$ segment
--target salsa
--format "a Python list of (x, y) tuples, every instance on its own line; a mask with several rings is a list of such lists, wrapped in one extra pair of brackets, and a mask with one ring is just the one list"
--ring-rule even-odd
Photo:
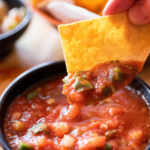
[(143, 98), (145, 97), (141, 93), (130, 86), (124, 88), (115, 93), (112, 97), (99, 102), (96, 106), (91, 105), (79, 107), (76, 103), (72, 104), (68, 104), (66, 97), (62, 93), (63, 83), (61, 78), (57, 78), (39, 84), (29, 89), (17, 97), (12, 103), (7, 111), (4, 125), (4, 129), (6, 137), (10, 146), (14, 150), (144, 150), (146, 147), (150, 138), (150, 115), (148, 107)]
[(84, 105), (91, 105), (89, 104), (96, 105), (100, 101), (112, 96), (115, 92), (129, 84), (140, 70), (141, 70), (142, 64), (141, 62), (121, 62), (117, 60), (118, 61), (111, 61), (100, 64), (96, 66), (92, 69), (88, 71), (79, 71), (74, 73), (70, 73), (63, 79), (64, 83), (63, 92), (66, 96), (69, 102), (72, 103), (76, 103)]
[(7, 4), (4, 0), (0, 0), (0, 34), (1, 34), (10, 30), (16, 27), (24, 18), (26, 14), (26, 9), (23, 7), (18, 8), (16, 7), (10, 9), (10, 11)]

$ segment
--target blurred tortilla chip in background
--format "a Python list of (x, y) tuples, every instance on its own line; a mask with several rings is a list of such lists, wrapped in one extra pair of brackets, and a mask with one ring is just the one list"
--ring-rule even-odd
[(58, 26), (64, 51), (67, 69), (68, 72), (73, 72), (77, 71), (90, 70), (99, 63), (113, 60), (128, 61), (139, 61), (144, 63), (149, 53), (150, 49), (150, 25), (138, 26), (131, 24), (128, 19), (127, 13), (118, 14), (89, 20), (81, 21), (66, 25), (60, 25)]
[(48, 4), (51, 0), (31, 0), (31, 4), (35, 7), (41, 8)]
[(102, 11), (106, 4), (108, 0), (91, 0), (93, 1), (89, 0), (74, 0), (76, 5), (87, 9), (90, 11), (94, 12), (100, 15), (102, 15)]

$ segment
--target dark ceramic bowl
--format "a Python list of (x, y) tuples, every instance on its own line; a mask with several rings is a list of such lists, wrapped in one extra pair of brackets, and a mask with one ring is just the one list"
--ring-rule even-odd
[(15, 41), (23, 34), (27, 27), (31, 19), (31, 11), (26, 7), (25, 6), (20, 0), (5, 0), (9, 7), (9, 9), (16, 7), (19, 8), (22, 6), (24, 6), (26, 9), (26, 15), (22, 21), (14, 28), (7, 32), (0, 34), (0, 58), (2, 58), (8, 54), (12, 49)]
[[(48, 78), (52, 78), (64, 75), (66, 75), (66, 69), (65, 62), (63, 61), (58, 61), (60, 62), (55, 62), (51, 63), (51, 62), (42, 64), (34, 67), (30, 69), (23, 73), (14, 80), (6, 89), (2, 95), (0, 99), (0, 142), (5, 150), (11, 150), (11, 148), (9, 146), (4, 133), (4, 128), (3, 123), (4, 125), (4, 120), (6, 113), (7, 110), (10, 104), (16, 97), (31, 86)], [(131, 83), (130, 86), (138, 90), (144, 95), (147, 100), (146, 102), (148, 106), (149, 104), (150, 106), (150, 89), (149, 87), (144, 81), (137, 77), (135, 77)], [(146, 150), (150, 150), (150, 145), (147, 146)]]

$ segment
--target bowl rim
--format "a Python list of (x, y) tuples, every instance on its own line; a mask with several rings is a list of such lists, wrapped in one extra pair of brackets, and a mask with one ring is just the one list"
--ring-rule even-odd
[(18, 84), (19, 81), (26, 76), (37, 70), (43, 68), (41, 67), (46, 67), (50, 65), (62, 63), (64, 63), (64, 61), (62, 60), (60, 61), (55, 61), (45, 62), (35, 66), (25, 71), (15, 78), (7, 87), (3, 92), (0, 98), (0, 109), (1, 111), (1, 106), (4, 99), (6, 95), (7, 95), (11, 88), (17, 84)]
[[(32, 73), (43, 68), (54, 65), (65, 64), (65, 61), (63, 60), (59, 60), (61, 61), (52, 61), (43, 63), (35, 66), (27, 70), (14, 79), (7, 87), (2, 94), (0, 98), (0, 112), (2, 108), (2, 106), (6, 98), (9, 93), (13, 88), (15, 85), (19, 84), (20, 81), (27, 76), (31, 75)], [(11, 149), (6, 139), (4, 133), (3, 135), (2, 130), (0, 127), (0, 141), (3, 148), (7, 150), (11, 150)], [(139, 82), (143, 87), (143, 88), (147, 90), (150, 95), (150, 88), (148, 84), (143, 80), (139, 77), (137, 76), (133, 79)], [(150, 150), (150, 144), (148, 144), (145, 150)], [(45, 79), (41, 79), (41, 81), (43, 80)], [(30, 86), (32, 86), (31, 84)]]
[(25, 7), (26, 11), (26, 14), (22, 21), (14, 28), (8, 31), (1, 34), (0, 35), (0, 40), (5, 40), (5, 39), (14, 35), (27, 26), (27, 25), (30, 21), (32, 16), (32, 11), (21, 2), (19, 2), (23, 5), (20, 7)]

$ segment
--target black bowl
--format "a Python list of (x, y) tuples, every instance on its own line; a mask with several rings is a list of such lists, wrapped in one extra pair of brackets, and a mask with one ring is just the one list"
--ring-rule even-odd
[(8, 54), (12, 49), (15, 41), (23, 34), (27, 27), (31, 19), (31, 11), (26, 7), (25, 6), (20, 0), (5, 0), (8, 5), (10, 9), (15, 7), (20, 8), (22, 6), (24, 6), (26, 9), (26, 15), (22, 21), (14, 28), (7, 32), (0, 34), (0, 58), (2, 58)]
[[(57, 62), (50, 62), (41, 64), (30, 69), (23, 73), (14, 80), (6, 89), (2, 95), (0, 99), (0, 142), (5, 150), (11, 150), (11, 148), (9, 146), (4, 133), (4, 128), (3, 123), (4, 125), (4, 120), (6, 113), (7, 110), (10, 104), (17, 96), (27, 89), (33, 85), (38, 83), (39, 82), (48, 78), (52, 78), (64, 75), (66, 75), (66, 68), (65, 63), (64, 61), (61, 61)], [(131, 83), (130, 82), (130, 86), (139, 91), (143, 94), (146, 99), (147, 106), (148, 105), (150, 105), (150, 89), (148, 85), (142, 80), (138, 77), (135, 77)], [(150, 143), (146, 149), (146, 150), (150, 150)]]

